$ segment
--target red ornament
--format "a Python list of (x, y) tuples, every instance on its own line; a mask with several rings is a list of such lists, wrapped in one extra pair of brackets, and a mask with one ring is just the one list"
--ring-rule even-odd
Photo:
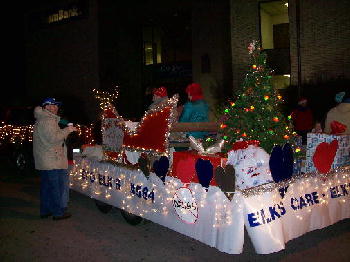
[(336, 155), (336, 154), (338, 147), (338, 142), (336, 139), (329, 143), (323, 142), (319, 144), (316, 148), (316, 150), (313, 156), (313, 162), (316, 168), (319, 172), (320, 173), (324, 174), (329, 172), (332, 164)]
[(279, 122), (279, 118), (278, 117), (274, 117), (273, 120), (275, 122)]

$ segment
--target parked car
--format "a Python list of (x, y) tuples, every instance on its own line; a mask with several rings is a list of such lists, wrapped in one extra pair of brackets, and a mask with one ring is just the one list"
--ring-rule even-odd
[(14, 164), (18, 170), (18, 171), (22, 172), (26, 170), (33, 169), (34, 165), (32, 150), (32, 132), (34, 121), (33, 111), (33, 107), (8, 107), (1, 110), (0, 119), (0, 154), (9, 158)]

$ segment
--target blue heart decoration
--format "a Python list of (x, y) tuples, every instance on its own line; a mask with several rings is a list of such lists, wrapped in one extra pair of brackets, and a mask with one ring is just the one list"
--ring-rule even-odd
[(283, 147), (283, 161), (285, 173), (285, 179), (289, 179), (291, 178), (293, 174), (294, 158), (293, 154), (293, 150), (290, 144), (288, 143), (286, 143)]
[(200, 158), (196, 161), (195, 168), (198, 178), (200, 184), (207, 189), (208, 188), (213, 177), (213, 166), (210, 161), (211, 160), (204, 160)]
[(270, 157), (269, 164), (272, 177), (275, 183), (276, 182), (277, 183), (283, 180), (283, 154), (282, 147), (278, 145), (277, 145), (273, 147)]
[(157, 176), (164, 182), (165, 182), (165, 177), (168, 172), (169, 166), (169, 159), (165, 156), (161, 156), (160, 159), (155, 161), (153, 165), (153, 169)]
[(289, 143), (287, 143), (282, 147), (278, 145), (274, 146), (273, 150), (272, 150), (269, 162), (270, 169), (273, 180), (277, 183), (283, 180), (290, 179), (293, 173), (293, 152), (292, 148)]

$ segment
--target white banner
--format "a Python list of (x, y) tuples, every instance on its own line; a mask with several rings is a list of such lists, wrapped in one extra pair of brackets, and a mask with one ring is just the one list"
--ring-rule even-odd
[[(107, 163), (78, 158), (70, 176), (71, 188), (86, 195), (127, 211), (191, 237), (219, 250), (231, 254), (238, 254), (243, 251), (244, 235), (244, 224), (258, 254), (267, 254), (284, 249), (285, 243), (310, 231), (326, 227), (340, 220), (350, 217), (350, 168), (345, 172), (338, 172), (325, 181), (318, 177), (303, 178), (289, 184), (287, 188), (276, 189), (271, 192), (258, 193), (245, 197), (237, 191), (230, 202), (225, 195), (217, 186), (210, 186), (207, 192), (200, 184), (194, 183), (185, 186), (179, 179), (167, 176), (164, 184), (153, 172), (147, 179), (140, 170), (122, 167)], [(191, 209), (192, 216), (180, 213)], [(279, 192), (284, 191), (283, 198)]]
[[(182, 184), (180, 180), (172, 177), (166, 177), (165, 185), (153, 172), (147, 179), (141, 171), (136, 169), (132, 170), (128, 168), (116, 166), (112, 164), (83, 159), (76, 159), (76, 163), (70, 175), (70, 185), (73, 190), (80, 192), (86, 195), (150, 220), (178, 232), (191, 237), (219, 250), (231, 254), (239, 254), (243, 251), (244, 233), (244, 227), (242, 201), (243, 197), (238, 194), (232, 201), (229, 201), (223, 192), (217, 187), (210, 187), (208, 192), (199, 184), (195, 183), (188, 185)], [(177, 212), (178, 208), (174, 208), (174, 196), (179, 189), (187, 187), (191, 192), (193, 197), (192, 204), (197, 206), (196, 220), (192, 220), (192, 223), (188, 223), (181, 218)]]
[[(286, 187), (275, 190), (271, 192), (266, 192), (260, 195), (252, 196), (244, 199), (245, 213), (245, 225), (255, 247), (257, 253), (262, 254), (266, 254), (278, 251), (284, 249), (285, 243), (310, 231), (326, 227), (346, 218), (350, 218), (350, 177), (349, 172), (345, 173), (336, 173), (325, 181), (320, 177), (311, 177), (298, 180)], [(282, 198), (280, 191), (284, 191), (284, 197)]]

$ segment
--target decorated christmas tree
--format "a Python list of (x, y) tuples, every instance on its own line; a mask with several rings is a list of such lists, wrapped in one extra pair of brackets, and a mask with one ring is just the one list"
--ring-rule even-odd
[(235, 97), (224, 110), (220, 127), (220, 131), (227, 143), (225, 143), (226, 150), (232, 149), (232, 144), (238, 140), (256, 140), (260, 141), (260, 146), (270, 153), (275, 144), (282, 145), (287, 142), (289, 142), (294, 135), (290, 120), (281, 113), (280, 106), (283, 102), (283, 98), (271, 84), (272, 72), (266, 65), (266, 54), (259, 45), (258, 41), (254, 41), (248, 45), (248, 50), (250, 57), (250, 65), (244, 81), (242, 89), (236, 92)]

